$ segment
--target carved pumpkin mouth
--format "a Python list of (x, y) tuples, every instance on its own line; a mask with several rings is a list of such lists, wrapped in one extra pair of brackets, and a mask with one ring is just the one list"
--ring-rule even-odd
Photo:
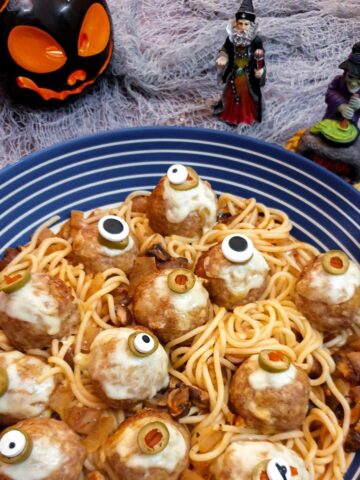
[(92, 79), (85, 82), (80, 85), (75, 89), (71, 90), (64, 90), (60, 92), (55, 91), (47, 88), (40, 87), (32, 80), (26, 77), (20, 76), (15, 79), (19, 87), (22, 88), (32, 90), (39, 94), (43, 99), (47, 101), (53, 99), (61, 100), (65, 100), (68, 96), (78, 94), (82, 92), (86, 87), (94, 83), (98, 77), (104, 72), (110, 61), (113, 49), (113, 44), (111, 41), (108, 55), (103, 65), (96, 76)]

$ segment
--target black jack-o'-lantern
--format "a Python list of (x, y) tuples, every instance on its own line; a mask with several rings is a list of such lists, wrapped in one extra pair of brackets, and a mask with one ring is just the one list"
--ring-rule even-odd
[(94, 82), (106, 69), (111, 59), (113, 48), (111, 17), (105, 0), (23, 0), (18, 8), (12, 8), (12, 1), (3, 15), (6, 67), (10, 90), (17, 101), (24, 101), (32, 103), (60, 104), (75, 98)]

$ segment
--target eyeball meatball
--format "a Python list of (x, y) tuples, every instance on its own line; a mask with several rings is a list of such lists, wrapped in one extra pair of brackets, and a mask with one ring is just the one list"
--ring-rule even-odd
[(137, 286), (134, 293), (133, 306), (133, 311), (136, 322), (146, 326), (157, 335), (160, 340), (167, 342), (184, 334), (208, 321), (211, 315), (211, 306), (208, 293), (202, 284), (202, 280), (196, 277), (190, 270), (183, 268), (177, 269), (166, 269), (146, 276)]
[(49, 377), (40, 383), (38, 381), (39, 377), (46, 373), (50, 370), (50, 366), (46, 364), (41, 360), (35, 357), (29, 355), (25, 355), (18, 351), (0, 352), (0, 424), (7, 425), (14, 423), (22, 419), (36, 417), (42, 414), (48, 406), (50, 396), (55, 388), (54, 376)]
[(155, 231), (163, 235), (179, 235), (187, 237), (198, 237), (207, 232), (216, 222), (216, 211), (217, 207), (216, 196), (209, 183), (200, 179), (192, 168), (181, 165), (173, 165), (167, 170), (167, 175), (163, 177), (148, 198), (147, 207), (147, 214), (151, 228)]
[(258, 300), (265, 289), (269, 279), (269, 267), (263, 256), (254, 246), (250, 238), (244, 235), (233, 234), (226, 237), (222, 242), (217, 244), (201, 255), (194, 272), (201, 277), (207, 279), (206, 286), (214, 303), (227, 309), (231, 310), (237, 306), (252, 302)]
[(15, 274), (10, 277), (6, 276), (0, 287), (0, 325), (14, 348), (21, 350), (49, 347), (53, 339), (59, 339), (70, 334), (80, 319), (77, 305), (69, 287), (61, 280), (44, 273), (32, 273), (27, 272), (23, 274)]
[(244, 441), (235, 441), (229, 445), (223, 454), (219, 456), (210, 468), (211, 476), (211, 480), (307, 480), (311, 479), (302, 459), (293, 451), (279, 443)]
[(360, 267), (352, 261), (341, 251), (333, 250), (318, 256), (310, 265), (305, 268), (296, 286), (295, 302), (298, 309), (309, 321), (314, 327), (321, 331), (336, 332), (356, 324), (360, 325)]
[(22, 421), (2, 431), (0, 438), (0, 480), (78, 480), (83, 467), (83, 463), (85, 459), (85, 450), (81, 443), (80, 439), (64, 422), (51, 419), (35, 418)]
[(150, 332), (142, 328), (129, 328), (124, 327), (106, 330), (97, 336), (91, 346), (87, 362), (89, 374), (99, 396), (109, 403), (114, 405), (125, 404), (150, 399), (155, 396), (158, 391), (167, 387), (169, 382), (168, 369), (168, 356), (156, 337)]
[(279, 351), (265, 350), (258, 355), (253, 355), (237, 368), (231, 382), (229, 396), (231, 404), (235, 412), (243, 417), (248, 425), (264, 433), (275, 433), (297, 429), (303, 422), (307, 413), (310, 391), (310, 383), (307, 374), (299, 367), (293, 365), (285, 354)]
[(102, 272), (110, 268), (118, 268), (122, 270), (127, 274), (131, 271), (136, 257), (138, 253), (138, 249), (136, 239), (130, 234), (129, 227), (126, 221), (121, 218), (114, 215), (106, 215), (97, 222), (92, 223), (78, 222), (71, 222), (76, 226), (71, 228), (72, 244), (72, 251), (69, 257), (70, 261), (75, 264), (82, 263), (87, 273), (95, 273)]
[(190, 438), (188, 432), (184, 426), (176, 422), (167, 414), (160, 411), (149, 409), (140, 412), (124, 421), (119, 428), (106, 442), (105, 449), (107, 460), (117, 478), (130, 480), (177, 480), (189, 464), (188, 456), (190, 447)]

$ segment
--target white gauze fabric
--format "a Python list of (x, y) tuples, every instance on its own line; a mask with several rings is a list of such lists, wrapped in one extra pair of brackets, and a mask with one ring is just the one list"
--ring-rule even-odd
[[(220, 99), (224, 85), (218, 82), (215, 66), (216, 55), (225, 40), (228, 20), (233, 17), (240, 4), (238, 0), (107, 0), (113, 19), (115, 48), (112, 63), (106, 74), (91, 91), (72, 103), (55, 110), (34, 110), (11, 102), (5, 90), (5, 84), (0, 82), (0, 167), (12, 163), (24, 155), (65, 140), (101, 131), (127, 127), (161, 125), (179, 125), (211, 128), (244, 134), (281, 145), (299, 129), (309, 126), (322, 118), (325, 110), (325, 91), (331, 79), (342, 72), (337, 67), (349, 54), (354, 43), (360, 40), (360, 0), (253, 0), (266, 53), (267, 71), (267, 83), (263, 89), (264, 115), (262, 124), (233, 127), (224, 124), (214, 116), (212, 106)], [(24, 4), (30, 0), (13, 0)]]

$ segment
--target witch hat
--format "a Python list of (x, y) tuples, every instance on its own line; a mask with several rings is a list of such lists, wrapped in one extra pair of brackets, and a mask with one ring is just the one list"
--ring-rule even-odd
[(360, 78), (360, 42), (357, 43), (353, 45), (352, 51), (348, 59), (340, 64), (339, 67), (347, 72), (352, 76), (357, 77), (355, 78)]
[(256, 17), (253, 5), (252, 0), (243, 0), (243, 1), (240, 7), (235, 16), (236, 20), (241, 20), (239, 19), (248, 20), (254, 22), (256, 18)]

